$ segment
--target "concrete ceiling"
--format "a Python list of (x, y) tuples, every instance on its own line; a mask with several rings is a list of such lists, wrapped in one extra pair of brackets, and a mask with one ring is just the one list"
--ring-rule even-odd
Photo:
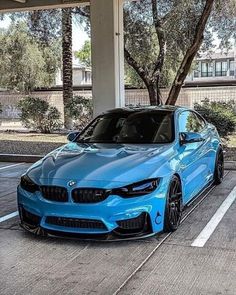
[(0, 12), (5, 13), (5, 12), (24, 11), (34, 10), (41, 9), (59, 8), (68, 7), (78, 6), (80, 5), (89, 4), (89, 0), (6, 0), (2, 1), (2, 0), (0, 2)]

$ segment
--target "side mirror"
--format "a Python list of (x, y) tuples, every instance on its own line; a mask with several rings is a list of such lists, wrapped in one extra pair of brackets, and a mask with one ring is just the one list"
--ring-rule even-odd
[(73, 142), (77, 137), (80, 133), (81, 132), (72, 132), (68, 134), (67, 139), (68, 141)]
[(201, 135), (201, 134), (193, 132), (183, 132), (181, 133), (180, 134), (180, 143), (181, 145), (186, 144), (200, 142), (204, 141), (204, 139)]

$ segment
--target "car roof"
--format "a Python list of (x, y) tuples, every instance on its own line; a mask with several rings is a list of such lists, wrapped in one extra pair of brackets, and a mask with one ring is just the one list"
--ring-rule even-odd
[(122, 108), (118, 108), (109, 110), (103, 113), (108, 114), (118, 113), (118, 114), (122, 113), (126, 113), (147, 112), (165, 111), (174, 112), (178, 111), (189, 110), (189, 108), (179, 106), (167, 105), (161, 105), (157, 106), (129, 106)]

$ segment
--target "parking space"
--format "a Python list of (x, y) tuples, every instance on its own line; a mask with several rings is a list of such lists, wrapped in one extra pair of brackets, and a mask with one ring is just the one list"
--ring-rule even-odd
[(192, 245), (206, 227), (227, 198), (234, 193), (236, 185), (236, 172), (232, 171), (226, 173), (224, 182), (219, 186), (211, 188), (204, 193), (185, 210), (184, 220), (177, 231), (169, 235), (161, 234), (156, 237), (143, 240), (107, 243), (99, 242), (89, 242), (57, 238), (39, 238), (26, 233), (20, 228), (18, 216), (13, 215), (17, 212), (16, 201), (16, 189), (20, 176), (27, 168), (29, 164), (5, 163), (0, 163), (0, 266), (1, 270), (0, 283), (0, 294), (132, 294), (235, 294), (236, 286), (236, 203), (233, 196), (231, 205), (219, 221), (202, 248)]

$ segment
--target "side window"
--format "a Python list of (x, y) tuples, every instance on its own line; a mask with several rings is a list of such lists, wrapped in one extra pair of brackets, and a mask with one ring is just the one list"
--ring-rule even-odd
[(184, 111), (179, 117), (179, 132), (201, 132), (205, 125), (205, 123), (203, 119), (198, 116), (194, 112), (188, 111)]
[(199, 122), (199, 126), (201, 126), (200, 129), (200, 131), (205, 128), (206, 124), (203, 118), (199, 115), (195, 113), (195, 115), (197, 119)]

